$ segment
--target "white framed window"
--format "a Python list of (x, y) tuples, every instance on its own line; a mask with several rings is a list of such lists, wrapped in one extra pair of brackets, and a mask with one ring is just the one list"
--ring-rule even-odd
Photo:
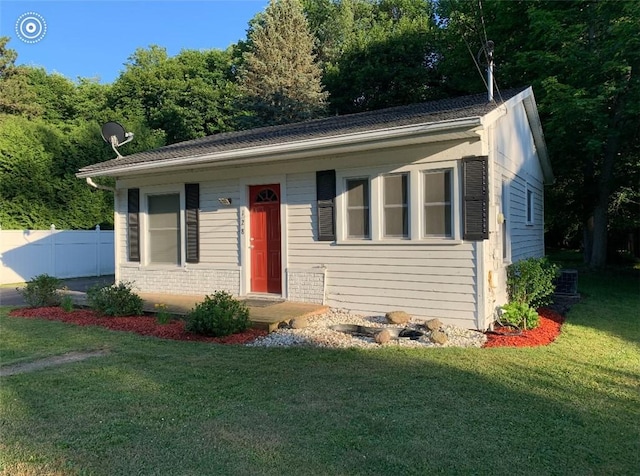
[(399, 238), (404, 239), (409, 238), (409, 205), (408, 200), (409, 194), (408, 173), (395, 174), (383, 176), (383, 238)]
[(370, 191), (370, 182), (368, 177), (348, 178), (345, 180), (346, 202), (346, 227), (347, 231), (346, 236), (349, 239), (371, 239), (371, 221), (370, 204), (371, 200)]
[(454, 159), (437, 163), (417, 164), (394, 167), (373, 167), (336, 171), (336, 243), (343, 244), (367, 243), (374, 244), (393, 243), (405, 245), (430, 243), (442, 244), (460, 240), (462, 213), (460, 195), (460, 163)]
[(184, 184), (161, 186), (151, 186), (140, 189), (140, 263), (144, 266), (177, 267), (183, 266), (186, 262), (186, 244), (185, 237), (186, 223), (185, 208), (186, 200)]
[(527, 183), (525, 188), (526, 214), (526, 225), (534, 225), (534, 190)]
[(452, 211), (453, 195), (453, 169), (442, 169), (440, 170), (431, 170), (423, 171), (423, 188), (422, 192), (423, 212), (423, 228), (422, 232), (424, 237), (442, 237), (449, 238), (453, 236), (453, 215)]
[(180, 265), (182, 261), (181, 256), (181, 204), (180, 193), (171, 193), (169, 194), (159, 194), (147, 195), (147, 247), (149, 264), (171, 264)]

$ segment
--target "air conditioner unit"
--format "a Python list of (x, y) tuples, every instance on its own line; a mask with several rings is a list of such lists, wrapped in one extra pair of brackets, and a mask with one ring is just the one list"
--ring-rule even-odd
[(562, 269), (559, 277), (555, 281), (556, 288), (554, 293), (557, 295), (574, 296), (578, 296), (578, 271), (574, 269)]

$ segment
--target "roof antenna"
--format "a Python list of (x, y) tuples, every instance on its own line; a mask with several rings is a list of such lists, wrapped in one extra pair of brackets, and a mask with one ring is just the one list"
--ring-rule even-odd
[(130, 132), (126, 132), (123, 126), (116, 122), (108, 122), (103, 125), (101, 130), (103, 139), (109, 144), (117, 155), (117, 158), (122, 158), (122, 156), (116, 148), (133, 140), (134, 134)]
[(477, 55), (478, 63), (480, 60), (480, 55), (484, 52), (488, 62), (487, 69), (487, 78), (488, 100), (491, 103), (494, 99), (494, 70), (494, 60), (493, 56), (494, 50), (494, 43), (492, 40), (488, 40), (480, 49)]

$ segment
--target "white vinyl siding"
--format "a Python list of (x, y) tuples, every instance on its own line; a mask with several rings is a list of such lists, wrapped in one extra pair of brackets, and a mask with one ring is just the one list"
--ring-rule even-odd
[(439, 318), (445, 322), (471, 328), (475, 327), (477, 281), (475, 273), (476, 251), (473, 243), (428, 243), (417, 241), (410, 246), (383, 241), (373, 244), (369, 241), (359, 243), (355, 242), (343, 245), (315, 240), (314, 230), (317, 222), (315, 199), (315, 172), (287, 175), (288, 202), (287, 211), (289, 228), (288, 245), (288, 267), (297, 270), (326, 269), (326, 305), (337, 308), (344, 308), (369, 315), (379, 315), (389, 311), (401, 309), (417, 317), (426, 318)]
[(511, 260), (511, 253), (510, 212), (509, 213), (510, 205), (510, 189), (507, 178), (503, 176), (501, 186), (501, 211), (503, 220), (501, 225), (501, 235), (502, 257), (505, 263), (509, 264)]
[[(240, 261), (239, 252), (239, 214), (237, 205), (240, 201), (239, 184), (237, 180), (225, 181), (203, 182), (200, 185), (200, 213), (199, 217), (200, 235), (200, 264), (226, 267), (239, 265)], [(232, 201), (230, 205), (221, 204), (218, 198), (228, 198)]]

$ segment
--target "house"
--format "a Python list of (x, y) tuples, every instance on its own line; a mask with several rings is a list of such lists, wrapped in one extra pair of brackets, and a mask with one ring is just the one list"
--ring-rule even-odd
[(434, 318), (468, 328), (486, 329), (494, 320), (496, 306), (506, 303), (506, 267), (510, 262), (543, 255), (543, 186), (553, 180), (532, 88), (504, 91), (499, 102), (488, 102), (485, 96), (469, 96), (305, 122), (215, 135), (91, 165), (78, 171), (78, 178), (115, 177), (116, 280), (133, 282), (141, 291), (174, 294), (207, 294), (223, 289), (239, 297), (267, 293), (294, 301), (324, 303), (332, 307), (377, 314), (402, 309), (419, 318)]

